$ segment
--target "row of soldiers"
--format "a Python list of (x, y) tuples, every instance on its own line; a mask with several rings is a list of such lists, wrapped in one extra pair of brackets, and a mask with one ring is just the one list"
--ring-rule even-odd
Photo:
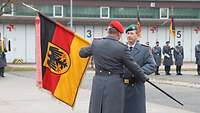
[[(178, 75), (182, 75), (181, 70), (181, 68), (183, 64), (184, 54), (184, 50), (182, 45), (181, 47), (181, 43), (179, 40), (176, 47), (175, 45), (175, 48), (174, 48), (169, 45), (170, 43), (170, 41), (167, 41), (165, 46), (163, 46), (162, 52), (164, 56), (163, 64), (165, 67), (165, 74), (167, 75), (171, 75), (170, 73), (171, 65), (173, 65), (173, 60), (172, 56), (174, 56), (176, 68), (176, 74)], [(156, 62), (157, 66), (155, 73), (156, 75), (160, 75), (159, 72), (159, 67), (161, 64), (161, 46), (160, 48), (159, 43), (157, 40), (156, 45), (156, 46), (152, 48), (152, 53)], [(173, 55), (172, 53), (173, 50)]]
[[(163, 64), (165, 67), (165, 71), (166, 75), (171, 75), (170, 72), (171, 65), (173, 65), (173, 60), (172, 56), (173, 56), (174, 56), (176, 68), (176, 71), (177, 75), (182, 75), (181, 70), (181, 68), (183, 64), (184, 54), (184, 50), (182, 45), (181, 47), (181, 42), (179, 41), (177, 42), (177, 46), (174, 47), (176, 48), (170, 47), (169, 43), (171, 42), (167, 41), (165, 46), (163, 46), (163, 50), (162, 52), (164, 56)], [(161, 46), (160, 48), (159, 43), (157, 40), (156, 44), (157, 45), (152, 48), (152, 53), (156, 62), (157, 66), (155, 73), (156, 75), (160, 75), (159, 72), (159, 67), (161, 64)], [(195, 47), (195, 55), (197, 67), (197, 72), (199, 76), (200, 74), (200, 42), (199, 40), (199, 45), (198, 43)], [(172, 55), (172, 51), (173, 51), (173, 55)]]

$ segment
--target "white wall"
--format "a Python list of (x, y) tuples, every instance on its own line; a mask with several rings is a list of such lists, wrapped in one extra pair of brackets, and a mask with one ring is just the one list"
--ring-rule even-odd
[(14, 29), (12, 31), (8, 31), (7, 28), (8, 24), (4, 24), (4, 37), (5, 37), (10, 40), (11, 40), (11, 51), (7, 53), (7, 60), (8, 62), (12, 62), (15, 59), (23, 59), (25, 62), (25, 52), (26, 48), (25, 43), (26, 42), (25, 35), (25, 25), (23, 24), (16, 24), (14, 25)]
[(31, 24), (25, 26), (26, 31), (25, 33), (26, 37), (26, 41), (25, 46), (26, 46), (25, 53), (26, 57), (25, 55), (25, 61), (29, 63), (35, 62), (36, 60), (35, 56), (36, 58), (36, 45), (35, 47), (36, 43), (35, 45), (36, 41), (36, 36), (35, 32), (34, 25), (29, 25)]
[(184, 27), (183, 34), (183, 40), (184, 44), (183, 42), (184, 52), (184, 60), (188, 61), (192, 61), (191, 60), (194, 61), (194, 59), (192, 60), (192, 51), (194, 48), (192, 46), (192, 35), (191, 37), (192, 32), (191, 29), (192, 31), (191, 27)]

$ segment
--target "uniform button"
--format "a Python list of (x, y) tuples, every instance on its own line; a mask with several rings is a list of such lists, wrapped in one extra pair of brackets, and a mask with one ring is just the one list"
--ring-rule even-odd
[(102, 70), (98, 71), (101, 72), (102, 72)]
[(108, 72), (110, 76), (111, 73), (112, 72)]

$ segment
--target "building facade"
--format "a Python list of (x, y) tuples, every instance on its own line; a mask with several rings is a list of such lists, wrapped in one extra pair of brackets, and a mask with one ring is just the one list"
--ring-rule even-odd
[[(87, 39), (92, 41), (94, 37), (95, 38), (100, 38), (106, 35), (106, 28), (107, 24), (110, 20), (115, 19), (120, 20), (125, 26), (136, 23), (137, 12), (139, 12), (142, 28), (142, 36), (140, 40), (142, 44), (143, 43), (149, 42), (151, 47), (155, 46), (155, 42), (159, 41), (161, 46), (164, 46), (166, 41), (170, 40), (171, 46), (175, 46), (179, 40), (181, 41), (184, 48), (185, 53), (185, 57), (184, 61), (195, 61), (194, 50), (195, 46), (200, 39), (200, 0), (132, 0), (74, 0), (72, 4), (73, 8), (73, 26), (72, 30), (78, 33), (83, 36)], [(34, 11), (24, 6), (20, 3), (13, 3), (4, 8), (5, 14), (0, 17), (0, 30), (1, 36), (11, 40), (11, 52), (7, 52), (7, 58), (8, 62), (12, 62), (16, 59), (22, 59), (26, 63), (35, 63), (36, 49), (35, 42), (36, 42), (34, 21), (36, 14)], [(39, 10), (46, 15), (56, 20), (69, 27), (70, 27), (70, 0), (41, 0), (43, 1), (35, 0), (25, 0), (25, 3), (30, 5), (35, 8)], [(175, 25), (176, 34), (175, 38), (171, 37), (169, 31), (169, 22), (170, 24), (169, 16), (173, 16)], [(121, 41), (125, 43), (126, 41), (126, 36), (124, 33), (123, 37), (124, 37)], [(1, 0), (0, 3), (1, 4), (5, 3), (5, 0)]]

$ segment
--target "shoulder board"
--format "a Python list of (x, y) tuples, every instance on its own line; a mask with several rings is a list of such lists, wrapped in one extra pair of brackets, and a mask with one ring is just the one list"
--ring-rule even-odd
[(94, 40), (102, 40), (104, 38), (94, 38)]
[(144, 45), (146, 44), (141, 44), (141, 46), (148, 47), (150, 46)]

